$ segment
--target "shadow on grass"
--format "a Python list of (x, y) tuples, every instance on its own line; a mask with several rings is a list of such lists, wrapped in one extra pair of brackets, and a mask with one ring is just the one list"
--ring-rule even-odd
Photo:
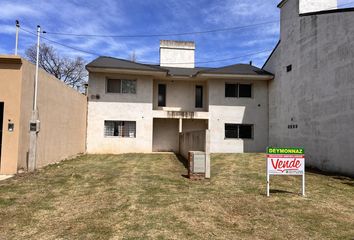
[(182, 163), (184, 167), (188, 170), (188, 160), (183, 157), (183, 156), (179, 154), (175, 154), (176, 158), (178, 159), (180, 163)]
[[(286, 190), (274, 189), (270, 189), (270, 194), (274, 194), (279, 196), (280, 195), (291, 195), (298, 196), (302, 194), (298, 192), (291, 192)], [(267, 196), (267, 194), (262, 192), (261, 195), (263, 196)]]
[[(178, 154), (175, 153), (175, 155), (179, 162), (183, 164), (184, 168), (188, 171), (188, 160), (183, 157), (182, 155)], [(189, 178), (188, 174), (182, 174), (181, 176), (185, 178)]]
[(327, 172), (314, 168), (306, 168), (306, 171), (310, 173), (315, 174), (327, 176), (337, 180), (340, 180), (342, 184), (343, 184), (354, 187), (354, 178), (350, 176), (346, 176), (340, 175), (336, 173), (331, 172)]
[(270, 189), (270, 193), (277, 194), (278, 193), (287, 194), (298, 195), (298, 193), (292, 192), (285, 190), (274, 189)]

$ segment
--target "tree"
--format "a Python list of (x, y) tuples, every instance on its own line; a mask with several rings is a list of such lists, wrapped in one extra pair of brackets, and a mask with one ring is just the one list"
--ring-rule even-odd
[[(39, 58), (39, 67), (43, 69), (47, 72), (53, 75), (62, 81), (66, 84), (78, 90), (83, 90), (83, 86), (86, 82), (87, 77), (87, 73), (85, 69), (85, 64), (84, 60), (80, 57), (73, 59), (62, 57), (56, 52), (52, 46), (43, 43), (40, 45)], [(25, 54), (29, 61), (35, 64), (36, 62), (37, 46), (35, 45), (27, 49)]]

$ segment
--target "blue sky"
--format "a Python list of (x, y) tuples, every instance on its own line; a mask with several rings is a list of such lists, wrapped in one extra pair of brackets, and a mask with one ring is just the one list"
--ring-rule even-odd
[[(201, 31), (213, 29), (226, 28), (279, 20), (279, 11), (276, 7), (280, 0), (138, 0), (70, 0), (21, 0), (1, 0), (0, 7), (0, 53), (7, 54), (14, 52), (15, 38), (15, 20), (19, 19), (22, 27), (35, 32), (38, 24), (47, 32), (46, 38), (80, 49), (102, 55), (128, 59), (134, 50), (138, 62), (159, 63), (159, 39), (196, 41), (196, 54), (196, 61), (198, 66), (206, 66), (217, 67), (236, 63), (253, 61), (255, 65), (262, 66), (265, 60), (279, 39), (279, 24), (275, 22), (243, 29), (205, 34), (163, 37), (137, 38), (114, 38), (80, 37), (56, 35), (49, 35), (50, 32), (85, 34), (119, 35), (160, 34)], [(82, 56), (87, 62), (93, 60), (96, 56), (81, 52), (55, 44), (51, 44), (61, 54), (70, 57)], [(36, 42), (35, 36), (20, 31), (19, 51), (22, 56), (25, 50)], [(260, 54), (226, 61), (217, 61), (209, 63), (197, 63), (237, 57), (268, 50)], [(339, 0), (340, 5), (350, 3), (354, 0)], [(346, 7), (354, 6), (354, 4), (344, 6)]]

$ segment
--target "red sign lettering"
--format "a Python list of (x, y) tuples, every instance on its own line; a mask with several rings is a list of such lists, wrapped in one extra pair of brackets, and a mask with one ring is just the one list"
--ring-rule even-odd
[(292, 160), (286, 160), (276, 159), (276, 161), (273, 159), (271, 159), (271, 163), (274, 169), (278, 170), (279, 171), (283, 172), (287, 170), (298, 170), (301, 166), (301, 161), (295, 158)]

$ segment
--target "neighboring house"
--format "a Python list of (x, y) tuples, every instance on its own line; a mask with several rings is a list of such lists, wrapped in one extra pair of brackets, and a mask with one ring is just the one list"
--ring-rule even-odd
[(284, 0), (278, 6), (281, 10), (281, 40), (262, 69), (274, 73), (275, 79), (269, 83), (269, 146), (298, 146), (305, 147), (307, 164), (314, 167), (327, 171), (337, 172), (349, 175), (354, 175), (354, 30), (354, 8), (346, 9), (337, 9), (337, 0)]
[[(87, 102), (86, 97), (72, 89), (51, 75), (40, 69), (39, 74), (38, 97), (38, 110), (40, 122), (40, 130), (38, 134), (36, 167), (38, 168), (64, 159), (85, 151), (86, 127), (86, 114)], [(35, 66), (31, 63), (17, 56), (0, 55), (0, 174), (15, 174), (20, 169), (27, 170), (28, 164), (28, 159), (30, 135), (30, 122), (33, 105), (35, 70)]]
[(160, 42), (160, 65), (150, 65), (109, 57), (100, 57), (88, 64), (86, 68), (89, 71), (87, 153), (165, 152), (179, 152), (179, 135), (183, 132), (210, 129), (210, 152), (234, 153), (247, 152), (264, 152), (268, 144), (268, 82), (273, 79), (273, 75), (249, 64), (239, 64), (217, 68), (210, 68), (196, 67), (194, 63), (195, 44), (191, 42), (168, 41), (164, 40)]

